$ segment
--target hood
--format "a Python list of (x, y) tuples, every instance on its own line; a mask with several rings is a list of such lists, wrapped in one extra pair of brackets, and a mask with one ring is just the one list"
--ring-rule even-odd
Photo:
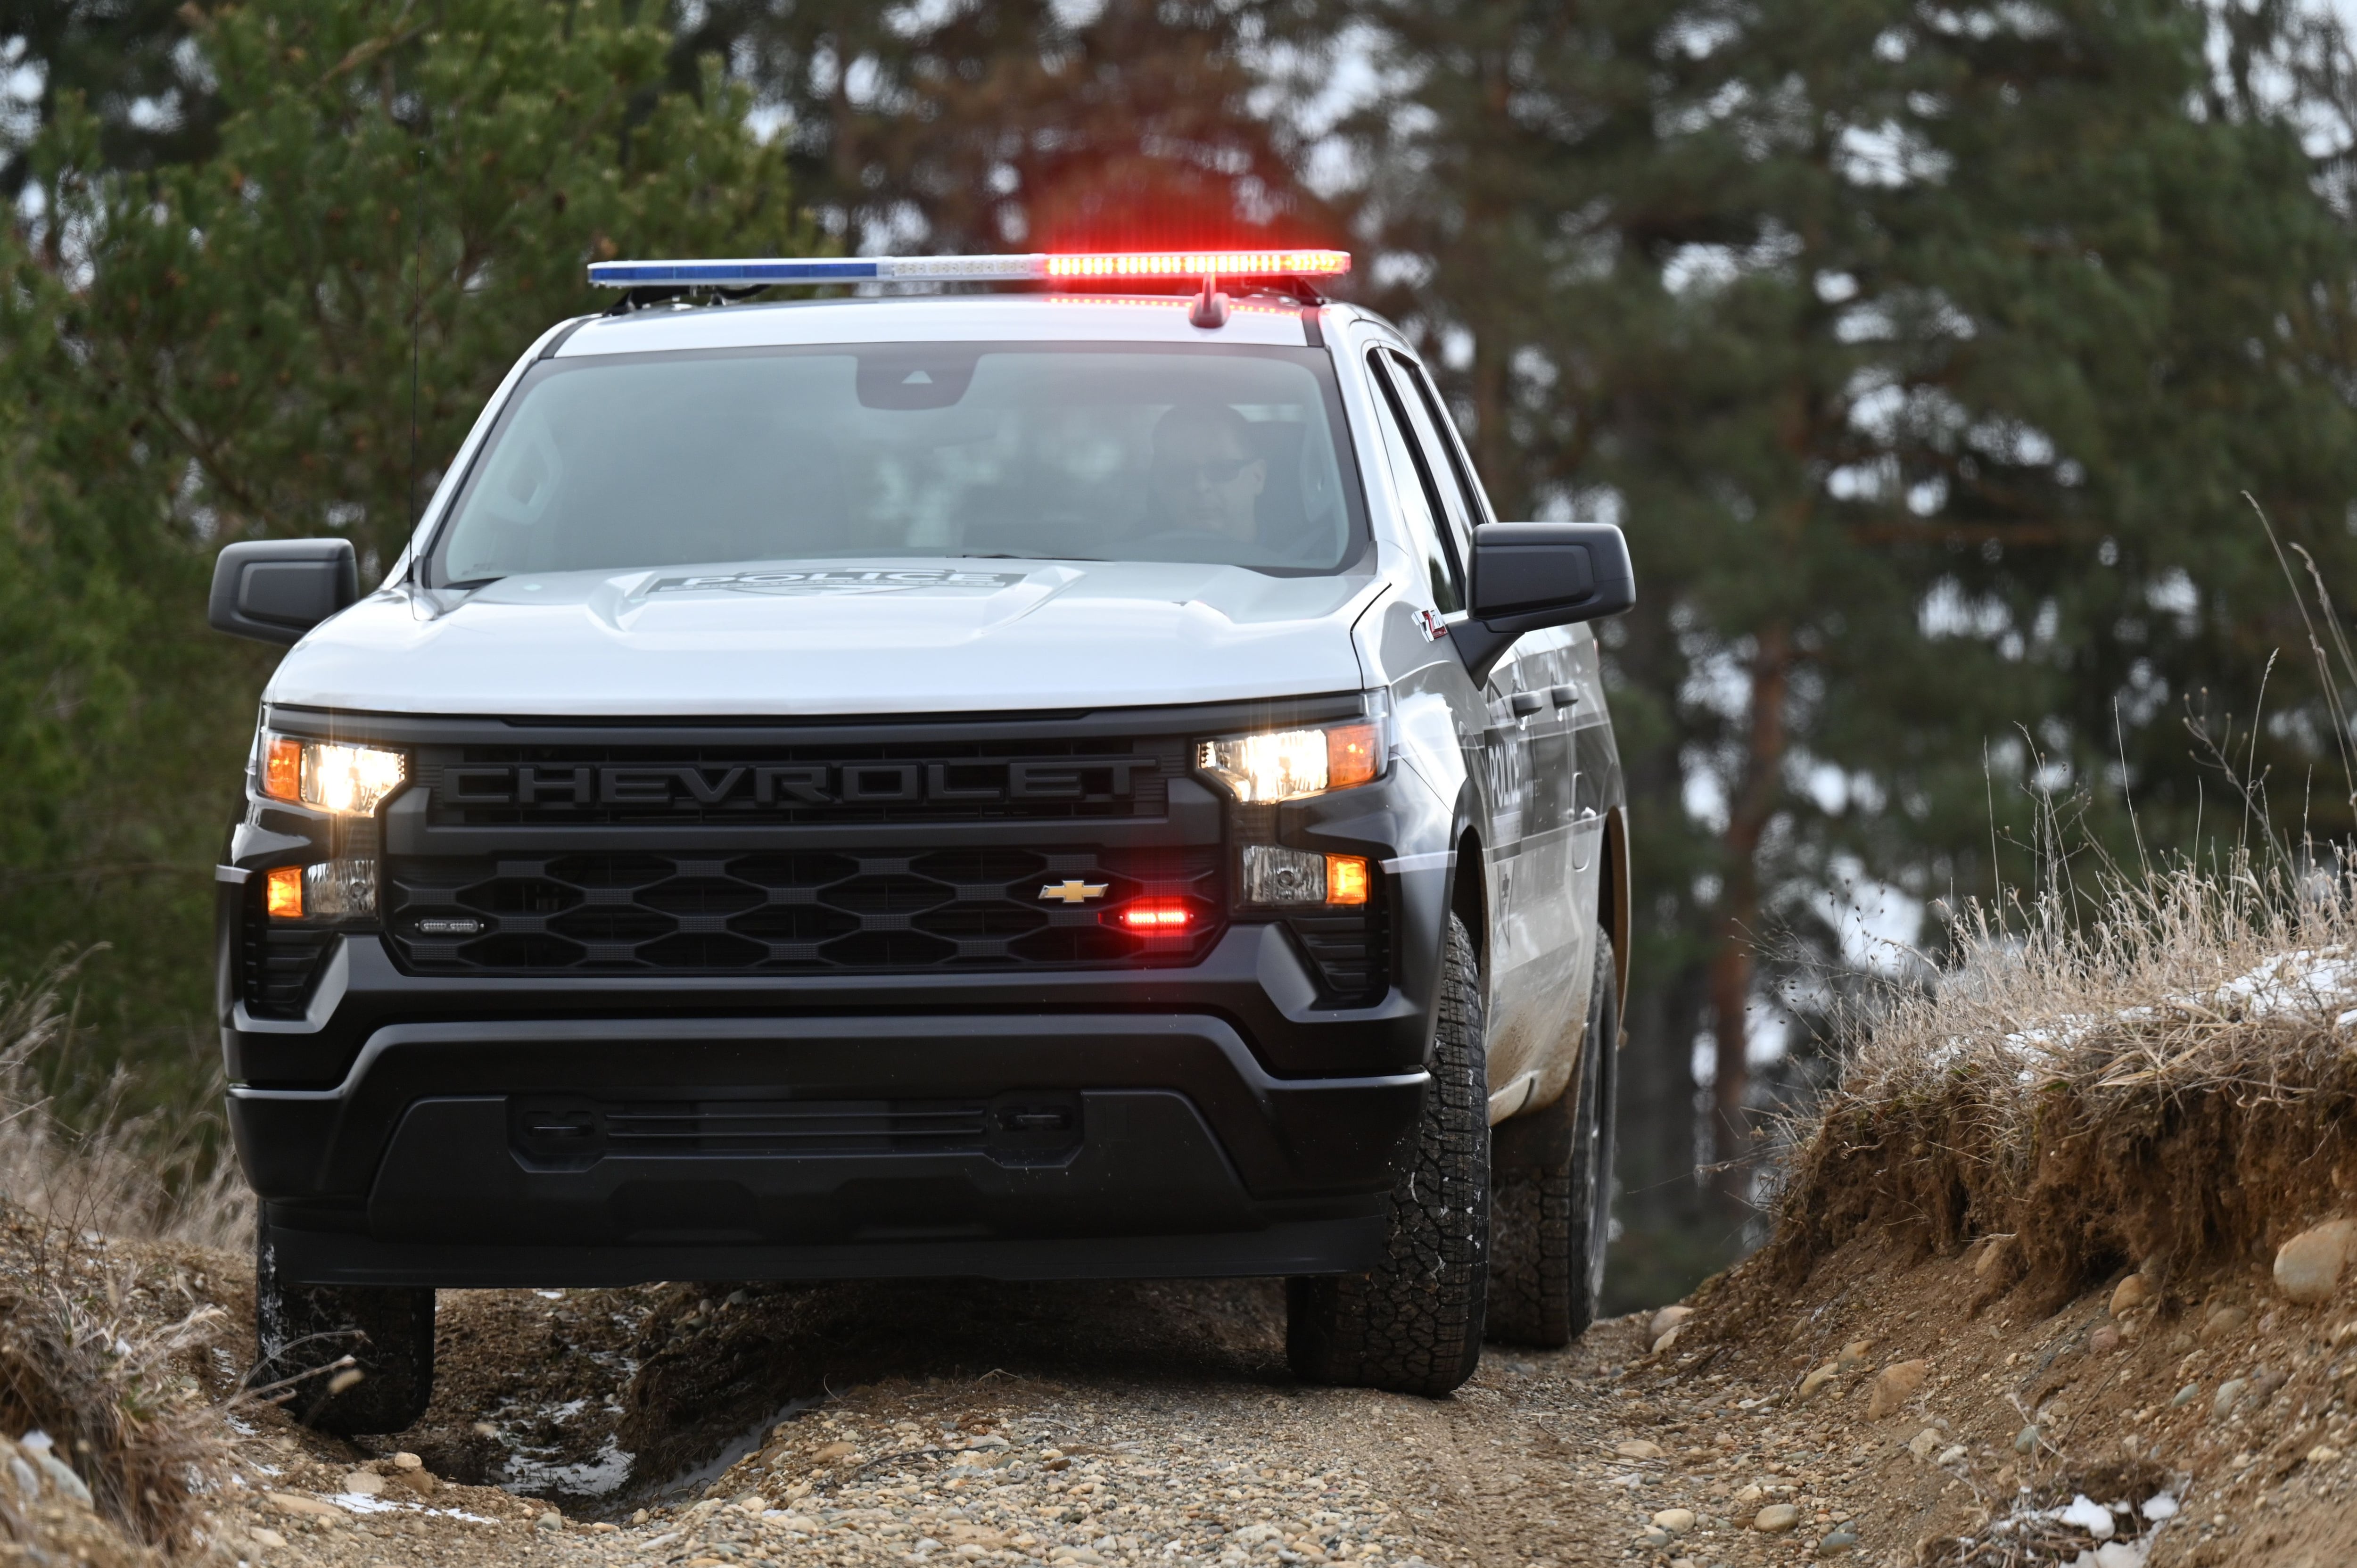
[(1366, 575), (1275, 578), (1237, 567), (1146, 563), (1071, 564), (904, 560), (521, 575), (465, 594), (388, 586), (324, 623), (291, 650), (264, 693), (269, 703), (352, 711), (520, 716), (686, 716), (927, 714), (1167, 704), (1353, 690), (1364, 683), (1351, 629), (1383, 583)]

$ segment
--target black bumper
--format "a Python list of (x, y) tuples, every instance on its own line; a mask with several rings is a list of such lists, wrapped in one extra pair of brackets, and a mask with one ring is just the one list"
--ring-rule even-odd
[[(686, 1277), (790, 1279), (940, 1273), (1015, 1278), (1343, 1272), (1373, 1263), (1395, 1152), (1415, 1125), (1426, 1079), (1420, 1069), (1350, 1078), (1271, 1078), (1230, 1024), (1211, 1015), (1071, 1015), (596, 1019), (416, 1024), (378, 1029), (335, 1089), (232, 1089), (231, 1125), (290, 1273), (307, 1283), (581, 1285)], [(930, 1135), (949, 1117), (965, 1134)], [(625, 1127), (678, 1130), (633, 1139)]]

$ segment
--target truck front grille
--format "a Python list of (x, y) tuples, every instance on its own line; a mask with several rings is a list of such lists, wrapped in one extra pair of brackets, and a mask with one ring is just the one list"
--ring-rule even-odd
[[(385, 929), (404, 968), (429, 973), (909, 972), (960, 967), (1080, 967), (1190, 963), (1215, 940), (1224, 917), (1214, 848), (1081, 848), (1054, 850), (815, 851), (696, 854), (622, 851), (468, 858), (389, 857), (383, 882)], [(1196, 918), (1181, 933), (1140, 935), (1108, 923), (1104, 916), (1138, 898), (1183, 900)]]

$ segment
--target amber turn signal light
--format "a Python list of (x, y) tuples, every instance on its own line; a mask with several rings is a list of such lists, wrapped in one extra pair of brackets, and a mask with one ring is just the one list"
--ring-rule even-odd
[(1338, 725), (1326, 730), (1328, 758), (1328, 789), (1341, 789), (1366, 783), (1379, 776), (1382, 770), (1383, 726), (1373, 723)]
[(1369, 865), (1364, 857), (1329, 854), (1326, 858), (1326, 903), (1329, 905), (1364, 906), (1369, 900)]
[(272, 869), (266, 873), (264, 903), (267, 914), (274, 918), (300, 919), (304, 914), (304, 869), (298, 866), (285, 866)]
[(272, 799), (290, 802), (299, 802), (301, 796), (302, 744), (293, 737), (272, 735), (265, 737), (263, 776), (264, 794)]

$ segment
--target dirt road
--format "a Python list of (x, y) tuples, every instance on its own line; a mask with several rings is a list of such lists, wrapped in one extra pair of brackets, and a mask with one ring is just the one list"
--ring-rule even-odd
[[(2357, 1559), (2357, 1413), (2341, 1395), (2357, 1317), (2281, 1305), (2262, 1266), (2134, 1288), (2114, 1279), (2059, 1305), (2007, 1284), (2000, 1236), (1943, 1257), (1891, 1238), (1861, 1237), (1793, 1278), (1757, 1260), (1708, 1291), (1666, 1344), (1652, 1321), (1611, 1320), (1555, 1354), (1492, 1348), (1470, 1384), (1438, 1402), (1299, 1384), (1284, 1365), (1281, 1287), (1261, 1283), (1011, 1286), (931, 1283), (450, 1293), (442, 1305), (438, 1397), (425, 1422), (395, 1440), (347, 1443), (305, 1432), (277, 1410), (227, 1406), (237, 1436), (228, 1478), (197, 1498), (200, 1556), (223, 1565), (641, 1564), (653, 1568), (1002, 1563), (1006, 1568), (1353, 1565), (1373, 1568), (1554, 1568), (1630, 1562), (1658, 1568), (1739, 1568), (1820, 1560), (1962, 1568), (2071, 1563), (2078, 1568), (2319, 1568)], [(218, 1306), (214, 1342), (188, 1348), (184, 1369), (226, 1400), (252, 1343), (241, 1258), (190, 1249), (97, 1244), (71, 1287), (134, 1320)], [(0, 1443), (0, 1476), (51, 1551), (113, 1568), (149, 1559), (67, 1547), (65, 1514)]]
[[(1186, 1561), (1570, 1564), (1617, 1559), (1631, 1533), (1627, 1489), (1597, 1482), (1615, 1464), (1609, 1431), (1620, 1361), (1641, 1349), (1641, 1326), (1616, 1321), (1562, 1354), (1491, 1350), (1472, 1385), (1445, 1402), (1299, 1385), (1284, 1368), (1281, 1287), (1262, 1283), (1075, 1286), (865, 1285), (707, 1294), (690, 1285), (627, 1292), (453, 1293), (443, 1306), (443, 1382), (425, 1424), (398, 1441), (443, 1483), (424, 1497), (405, 1486), (390, 1444), (347, 1448), (271, 1421), (243, 1444), (247, 1496), (225, 1533), (247, 1561), (332, 1562), (899, 1562), (942, 1558), (1125, 1563)], [(384, 1471), (382, 1492), (355, 1494), (353, 1471)], [(500, 1485), (556, 1500), (565, 1518), (500, 1490)]]

